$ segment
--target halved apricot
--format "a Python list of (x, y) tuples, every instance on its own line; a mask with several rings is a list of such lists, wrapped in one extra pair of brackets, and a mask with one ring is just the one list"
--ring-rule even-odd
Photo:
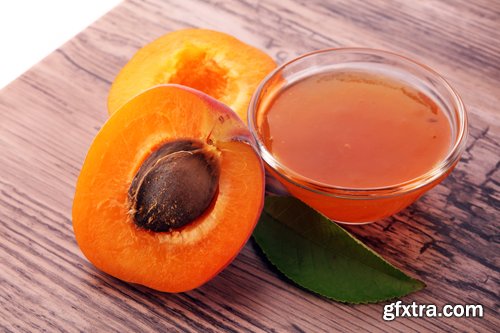
[(202, 29), (188, 29), (172, 32), (161, 37), (140, 49), (119, 73), (112, 85), (108, 99), (108, 112), (112, 114), (131, 98), (146, 89), (159, 84), (171, 83), (185, 85), (204, 92), (232, 108), (246, 124), (247, 110), (252, 94), (262, 79), (277, 66), (267, 54), (224, 33)]
[(264, 192), (264, 173), (261, 160), (254, 148), (252, 137), (244, 124), (233, 111), (205, 94), (186, 87), (175, 85), (161, 85), (149, 89), (132, 99), (110, 117), (97, 135), (89, 151), (78, 179), (73, 207), (73, 226), (78, 244), (85, 255), (96, 267), (117, 278), (167, 292), (182, 292), (198, 287), (213, 277), (232, 261), (248, 239), (259, 217), (262, 208)]

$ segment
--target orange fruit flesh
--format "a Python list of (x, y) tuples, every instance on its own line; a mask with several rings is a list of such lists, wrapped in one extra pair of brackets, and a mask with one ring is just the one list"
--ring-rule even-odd
[(159, 84), (171, 83), (185, 85), (206, 93), (232, 108), (246, 124), (247, 110), (252, 94), (262, 79), (277, 66), (267, 54), (224, 33), (202, 29), (188, 29), (172, 32), (161, 37), (139, 50), (120, 72), (112, 85), (108, 99), (108, 112), (112, 114), (130, 99), (144, 90)]
[[(179, 292), (196, 288), (214, 276), (230, 262), (244, 245), (258, 220), (263, 203), (264, 183), (262, 163), (252, 146), (243, 140), (248, 132), (241, 121), (229, 110), (212, 99), (197, 92), (176, 86), (166, 85), (153, 88), (134, 98), (108, 120), (96, 137), (88, 154), (78, 180), (73, 207), (73, 225), (77, 241), (83, 253), (97, 267), (107, 273), (123, 280), (144, 285), (162, 291)], [(210, 208), (193, 222), (182, 228), (171, 232), (152, 232), (140, 229), (135, 225), (130, 214), (127, 193), (132, 180), (144, 160), (159, 144), (181, 138), (194, 138), (205, 142), (210, 141), (219, 155), (221, 166), (218, 192)]]

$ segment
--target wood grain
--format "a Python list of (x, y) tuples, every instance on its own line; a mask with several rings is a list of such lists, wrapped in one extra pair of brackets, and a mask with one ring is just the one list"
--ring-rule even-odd
[[(0, 330), (7, 332), (37, 331), (58, 332), (208, 332), (223, 331), (227, 332), (438, 331), (497, 331), (499, 326), (500, 114), (500, 2), (485, 0), (364, 1), (360, 0), (316, 1), (295, 0), (269, 1), (173, 1), (125, 1), (0, 92)], [(310, 294), (285, 280), (261, 256), (251, 241), (234, 262), (210, 283), (192, 292), (171, 295), (124, 283), (98, 271), (86, 261), (75, 243), (71, 225), (71, 208), (75, 182), (87, 150), (94, 136), (107, 117), (105, 102), (110, 84), (119, 70), (139, 47), (166, 32), (185, 27), (205, 27), (227, 32), (246, 42), (265, 50), (280, 62), (319, 48), (346, 46), (362, 46), (386, 49), (405, 54), (431, 66), (444, 75), (462, 96), (469, 112), (471, 134), (466, 152), (457, 168), (448, 179), (402, 213), (378, 223), (349, 229), (392, 263), (425, 281), (428, 286), (424, 291), (402, 298), (404, 302), (446, 304), (481, 303), (485, 308), (484, 318), (436, 319), (401, 318), (391, 322), (382, 322), (383, 304), (365, 305), (344, 305)]]

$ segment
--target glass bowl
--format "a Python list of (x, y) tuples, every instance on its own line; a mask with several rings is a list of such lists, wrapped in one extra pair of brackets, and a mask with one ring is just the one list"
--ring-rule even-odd
[[(460, 98), (451, 86), (437, 73), (428, 67), (402, 56), (385, 51), (362, 48), (338, 48), (321, 50), (303, 55), (280, 66), (266, 77), (253, 95), (248, 112), (249, 128), (256, 140), (259, 151), (265, 163), (267, 175), (267, 189), (269, 193), (292, 195), (319, 211), (330, 219), (340, 223), (358, 224), (374, 222), (397, 213), (415, 201), (423, 194), (446, 178), (458, 162), (465, 147), (467, 132), (467, 117), (465, 108)], [(414, 88), (428, 97), (438, 105), (449, 121), (451, 132), (451, 143), (445, 157), (425, 173), (417, 177), (400, 183), (387, 186), (363, 188), (350, 188), (333, 184), (328, 184), (303, 176), (277, 160), (265, 145), (261, 133), (263, 116), (277, 94), (289, 85), (313, 75), (334, 72), (341, 70), (354, 70), (387, 76)]]

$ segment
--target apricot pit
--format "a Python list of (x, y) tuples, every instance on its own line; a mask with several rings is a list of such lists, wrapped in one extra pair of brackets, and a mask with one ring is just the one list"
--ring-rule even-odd
[(170, 231), (184, 226), (199, 217), (208, 207), (216, 193), (220, 170), (217, 158), (213, 152), (208, 151), (202, 142), (186, 139), (166, 143), (150, 155), (142, 165), (133, 180), (128, 193), (131, 204), (131, 211), (136, 225), (145, 229), (153, 231)]

